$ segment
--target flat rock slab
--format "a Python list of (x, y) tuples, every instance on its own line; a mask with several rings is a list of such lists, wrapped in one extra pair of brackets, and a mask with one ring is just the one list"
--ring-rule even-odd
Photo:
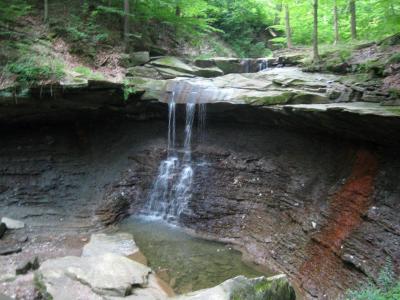
[(400, 106), (395, 107), (385, 106), (381, 105), (377, 103), (357, 102), (350, 103), (341, 103), (319, 104), (306, 104), (290, 105), (278, 106), (277, 109), (284, 108), (289, 108), (294, 110), (309, 111), (319, 111), (323, 112), (330, 111), (339, 111), (357, 114), (362, 115), (374, 115), (382, 117), (400, 117)]
[[(100, 256), (80, 257), (67, 257), (48, 260), (43, 263), (39, 269), (38, 273), (47, 291), (55, 300), (60, 299), (82, 299), (82, 297), (77, 298), (73, 297), (65, 298), (66, 286), (79, 286), (80, 289), (85, 289), (84, 287), (90, 287), (90, 295), (86, 299), (99, 299), (97, 295), (124, 297), (131, 294), (134, 287), (142, 287), (147, 286), (151, 272), (150, 268), (119, 255), (109, 253)], [(85, 295), (89, 294), (86, 288)]]
[(24, 222), (17, 220), (12, 219), (10, 218), (4, 217), (1, 219), (1, 223), (4, 223), (8, 229), (21, 229), (25, 227), (25, 226)]
[(107, 253), (111, 253), (120, 255), (125, 256), (130, 256), (135, 254), (140, 251), (133, 239), (132, 235), (128, 233), (118, 233), (109, 235), (107, 234), (93, 234), (90, 239), (89, 243), (84, 246), (82, 254), (83, 257), (103, 255)]

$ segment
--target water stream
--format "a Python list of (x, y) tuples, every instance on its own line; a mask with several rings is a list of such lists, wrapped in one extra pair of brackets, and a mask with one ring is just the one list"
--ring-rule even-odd
[(176, 98), (180, 89), (178, 84), (177, 87), (171, 94), (168, 106), (169, 110), (168, 117), (168, 151), (167, 158), (160, 163), (158, 174), (154, 182), (149, 196), (149, 200), (145, 210), (145, 214), (158, 218), (170, 221), (177, 221), (182, 212), (186, 209), (191, 197), (191, 188), (194, 171), (192, 160), (192, 144), (194, 124), (196, 113), (196, 109), (198, 106), (197, 126), (199, 139), (203, 141), (205, 137), (206, 115), (206, 104), (196, 104), (198, 93), (195, 91), (190, 93), (185, 104), (185, 122), (183, 136), (183, 145), (177, 145), (177, 135)]

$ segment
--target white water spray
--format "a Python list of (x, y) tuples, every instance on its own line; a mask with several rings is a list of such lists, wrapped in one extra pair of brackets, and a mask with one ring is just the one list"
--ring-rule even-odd
[[(186, 104), (186, 110), (183, 147), (178, 149), (176, 143), (176, 104), (175, 99), (176, 95), (174, 91), (169, 99), (168, 126), (168, 157), (160, 163), (158, 175), (155, 180), (149, 196), (149, 200), (144, 212), (154, 217), (170, 220), (177, 220), (181, 214), (187, 207), (192, 195), (191, 191), (194, 172), (192, 161), (192, 145), (193, 127), (196, 109), (196, 102), (197, 92), (191, 92), (188, 101)], [(199, 135), (201, 139), (204, 134), (206, 119), (206, 104), (199, 105), (198, 124)]]

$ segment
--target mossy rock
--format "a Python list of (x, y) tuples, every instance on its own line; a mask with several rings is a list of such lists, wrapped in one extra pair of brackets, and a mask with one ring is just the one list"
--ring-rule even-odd
[(267, 106), (272, 105), (286, 104), (290, 102), (294, 97), (297, 94), (294, 92), (286, 92), (272, 91), (267, 93), (263, 96), (248, 96), (243, 99), (246, 104), (255, 105), (255, 106), (260, 105), (260, 106), (267, 105)]
[(220, 69), (217, 67), (211, 67), (207, 68), (199, 68), (199, 69), (195, 71), (195, 75), (207, 78), (211, 78), (220, 76), (224, 75), (224, 72)]
[(273, 277), (256, 279), (257, 280), (254, 284), (250, 284), (239, 288), (233, 291), (231, 298), (231, 300), (295, 300), (296, 296), (295, 292), (293, 288), (288, 281), (286, 275), (278, 275)]
[(175, 70), (179, 72), (190, 74), (193, 74), (194, 72), (193, 68), (179, 59), (175, 57), (170, 56), (166, 56), (150, 62), (151, 65), (162, 68), (169, 68)]

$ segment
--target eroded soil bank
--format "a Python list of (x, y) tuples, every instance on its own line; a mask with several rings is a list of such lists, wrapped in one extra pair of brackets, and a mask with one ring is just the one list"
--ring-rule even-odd
[[(207, 125), (207, 137), (201, 141), (194, 136), (192, 154), (195, 167), (192, 198), (181, 219), (181, 225), (209, 238), (230, 242), (242, 248), (255, 262), (286, 273), (303, 291), (306, 298), (335, 299), (341, 296), (346, 289), (353, 288), (367, 280), (374, 280), (388, 258), (399, 273), (400, 237), (398, 213), (400, 209), (398, 178), (400, 167), (396, 146), (379, 144), (375, 136), (374, 143), (357, 139), (341, 139), (336, 136), (291, 125), (284, 128), (270, 123), (233, 122), (210, 116)], [(164, 119), (147, 119), (141, 121), (108, 113), (104, 115), (75, 117), (69, 121), (33, 123), (3, 126), (0, 154), (0, 214), (23, 220), (29, 226), (28, 236), (31, 240), (36, 234), (62, 234), (93, 231), (131, 214), (139, 213), (146, 200), (161, 159), (165, 158), (167, 123)]]

